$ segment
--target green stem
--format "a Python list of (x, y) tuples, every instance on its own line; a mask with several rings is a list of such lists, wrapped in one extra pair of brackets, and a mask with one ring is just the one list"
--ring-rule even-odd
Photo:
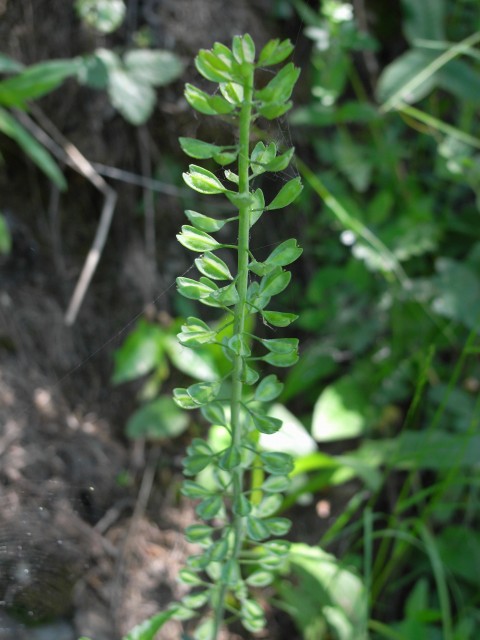
[[(239, 208), (238, 239), (237, 288), (239, 299), (235, 307), (234, 330), (234, 335), (242, 335), (245, 330), (245, 321), (247, 313), (247, 301), (250, 223), (250, 198), (249, 176), (250, 154), (249, 155), (254, 72), (252, 67), (244, 86), (244, 99), (240, 113), (238, 170), (239, 180), (239, 194), (245, 198)], [(241, 406), (243, 391), (242, 373), (243, 367), (243, 357), (237, 354), (233, 363), (231, 401), (230, 400), (232, 439), (232, 447), (240, 452), (244, 438), (241, 419)], [(233, 546), (230, 558), (233, 562), (237, 561), (242, 548), (244, 537), (244, 520), (243, 516), (233, 515)], [(224, 617), (227, 584), (223, 581), (219, 588), (218, 599), (215, 614), (212, 640), (216, 640)], [(233, 504), (237, 503), (243, 492), (243, 468), (239, 466), (232, 471), (233, 491)]]

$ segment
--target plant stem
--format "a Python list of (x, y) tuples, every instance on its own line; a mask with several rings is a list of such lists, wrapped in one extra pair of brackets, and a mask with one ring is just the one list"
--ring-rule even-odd
[[(252, 68), (244, 83), (244, 98), (240, 114), (239, 131), (239, 154), (238, 159), (239, 195), (245, 197), (239, 207), (237, 275), (236, 283), (239, 299), (235, 307), (234, 324), (234, 334), (241, 336), (245, 330), (245, 321), (247, 313), (247, 301), (250, 219), (250, 200), (249, 175), (250, 155), (249, 151), (254, 73)], [(244, 438), (241, 416), (241, 404), (243, 388), (242, 376), (243, 366), (243, 356), (236, 355), (233, 362), (231, 398), (230, 403), (231, 414), (232, 448), (240, 452)], [(231, 562), (236, 562), (241, 551), (244, 537), (244, 517), (237, 515), (233, 515), (233, 546), (230, 558)], [(214, 626), (212, 640), (216, 640), (224, 615), (227, 586), (224, 578), (219, 589), (218, 600), (215, 612)], [(232, 484), (233, 490), (232, 503), (236, 504), (243, 492), (243, 468), (239, 466), (232, 471)]]

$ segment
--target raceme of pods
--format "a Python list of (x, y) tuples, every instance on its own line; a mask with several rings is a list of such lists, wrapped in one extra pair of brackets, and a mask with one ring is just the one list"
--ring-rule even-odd
[[(232, 367), (223, 379), (201, 382), (173, 390), (176, 403), (185, 410), (199, 409), (206, 422), (223, 428), (229, 439), (220, 451), (198, 437), (190, 443), (184, 463), (185, 481), (181, 492), (197, 502), (196, 513), (202, 522), (187, 527), (186, 539), (200, 545), (204, 552), (190, 557), (179, 578), (193, 589), (176, 609), (175, 617), (186, 620), (199, 617), (194, 637), (200, 640), (215, 640), (226, 617), (239, 620), (252, 633), (265, 627), (265, 613), (252, 594), (252, 588), (268, 585), (288, 554), (288, 543), (280, 538), (288, 532), (291, 524), (287, 518), (277, 516), (294, 462), (287, 453), (262, 450), (259, 445), (259, 434), (273, 434), (283, 426), (280, 420), (267, 414), (270, 405), (280, 394), (283, 386), (275, 374), (261, 375), (262, 363), (285, 368), (297, 362), (298, 339), (277, 337), (278, 327), (286, 327), (298, 317), (293, 314), (277, 311), (270, 300), (287, 288), (292, 274), (285, 268), (303, 253), (293, 238), (280, 243), (262, 262), (256, 259), (249, 246), (253, 228), (264, 215), (270, 225), (278, 210), (291, 204), (303, 189), (299, 177), (286, 181), (268, 204), (261, 188), (254, 188), (255, 179), (266, 172), (280, 173), (288, 167), (294, 149), (279, 151), (275, 142), (252, 141), (252, 124), (260, 117), (271, 121), (285, 114), (292, 105), (290, 98), (300, 71), (290, 62), (274, 73), (271, 68), (285, 61), (294, 49), (290, 41), (271, 40), (257, 56), (251, 36), (234, 36), (231, 48), (216, 42), (211, 50), (201, 50), (194, 61), (201, 76), (217, 85), (211, 94), (187, 83), (185, 95), (190, 107), (207, 116), (216, 116), (235, 122), (231, 145), (223, 146), (192, 138), (179, 138), (183, 151), (192, 158), (230, 168), (212, 171), (193, 163), (183, 177), (187, 185), (200, 194), (226, 197), (235, 214), (218, 218), (191, 210), (185, 211), (188, 221), (177, 238), (184, 247), (199, 254), (195, 261), (199, 279), (178, 277), (177, 290), (185, 297), (222, 311), (227, 319), (217, 331), (200, 318), (188, 317), (177, 339), (186, 348), (201, 348), (207, 344), (219, 344)], [(259, 338), (250, 332), (253, 316), (260, 316), (273, 337)], [(214, 235), (229, 224), (237, 244), (226, 244)], [(255, 87), (256, 70), (270, 68), (270, 80), (260, 88)], [(232, 251), (236, 254), (236, 273), (232, 273), (223, 256)], [(210, 482), (204, 483), (196, 476), (208, 469)]]

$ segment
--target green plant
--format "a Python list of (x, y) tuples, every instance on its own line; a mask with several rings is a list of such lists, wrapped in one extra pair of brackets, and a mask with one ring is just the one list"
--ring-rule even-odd
[[(184, 152), (195, 159), (212, 160), (221, 166), (235, 164), (237, 170), (227, 169), (224, 173), (228, 186), (213, 172), (194, 163), (184, 175), (185, 183), (200, 194), (225, 195), (238, 212), (220, 220), (191, 210), (185, 212), (191, 224), (183, 226), (177, 240), (186, 248), (200, 254), (195, 263), (200, 275), (198, 280), (182, 277), (177, 279), (178, 290), (184, 296), (227, 313), (231, 334), (219, 343), (231, 366), (230, 371), (220, 379), (175, 389), (173, 398), (184, 410), (200, 409), (204, 419), (225, 432), (226, 445), (215, 451), (202, 439), (193, 439), (184, 463), (184, 474), (193, 477), (208, 468), (214, 484), (207, 487), (193, 480), (185, 480), (182, 491), (187, 497), (200, 500), (195, 512), (206, 523), (192, 525), (186, 530), (187, 539), (203, 546), (203, 553), (190, 558), (179, 578), (186, 584), (196, 586), (196, 593), (186, 596), (174, 616), (184, 619), (197, 617), (197, 611), (207, 605), (212, 612), (205, 615), (194, 633), (195, 638), (216, 639), (226, 614), (241, 620), (244, 627), (253, 632), (264, 628), (265, 618), (262, 609), (250, 592), (251, 587), (270, 584), (273, 579), (271, 571), (280, 565), (288, 550), (288, 543), (277, 538), (288, 532), (291, 522), (275, 515), (282, 502), (281, 492), (288, 486), (292, 460), (287, 453), (260, 451), (258, 444), (260, 434), (273, 434), (281, 428), (282, 422), (268, 414), (267, 407), (281, 392), (283, 386), (274, 373), (261, 378), (256, 363), (265, 363), (277, 367), (287, 367), (298, 361), (296, 338), (262, 338), (248, 331), (246, 325), (248, 316), (260, 315), (268, 327), (286, 327), (295, 319), (295, 315), (269, 310), (271, 298), (287, 288), (291, 274), (283, 268), (297, 259), (302, 251), (293, 238), (281, 243), (262, 261), (256, 259), (250, 248), (251, 229), (262, 217), (291, 204), (303, 189), (298, 178), (289, 179), (267, 205), (262, 188), (254, 188), (252, 181), (265, 172), (279, 172), (287, 169), (294, 149), (279, 152), (274, 142), (267, 144), (260, 140), (251, 149), (252, 125), (260, 116), (270, 120), (280, 117), (291, 107), (290, 97), (300, 71), (291, 63), (284, 65), (261, 90), (255, 87), (255, 69), (277, 65), (290, 55), (293, 48), (290, 42), (273, 40), (264, 47), (255, 62), (255, 47), (250, 35), (234, 37), (231, 50), (219, 42), (210, 50), (201, 50), (196, 59), (196, 66), (202, 77), (219, 84), (220, 94), (213, 96), (189, 84), (184, 92), (190, 105), (201, 114), (234, 117), (238, 127), (237, 143), (222, 146), (190, 138), (179, 139)], [(180, 343), (188, 349), (219, 342), (218, 333), (201, 319), (189, 316), (178, 336)], [(212, 235), (234, 222), (238, 224), (238, 242), (233, 244), (217, 240)], [(235, 276), (218, 253), (228, 249), (235, 252), (237, 264)], [(262, 355), (254, 355), (257, 346), (264, 351)]]

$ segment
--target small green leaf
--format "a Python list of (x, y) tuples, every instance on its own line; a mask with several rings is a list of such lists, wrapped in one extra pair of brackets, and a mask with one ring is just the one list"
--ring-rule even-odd
[(251, 219), (250, 226), (253, 226), (258, 220), (261, 216), (265, 209), (265, 200), (263, 192), (259, 187), (252, 195), (251, 198), (251, 202), (250, 215)]
[(193, 251), (200, 252), (214, 250), (222, 246), (213, 237), (208, 234), (189, 225), (182, 225), (181, 233), (176, 236), (180, 244)]
[(261, 279), (259, 290), (259, 295), (271, 297), (276, 295), (284, 290), (289, 284), (291, 278), (291, 274), (289, 271), (285, 271), (280, 267), (278, 267)]
[(233, 54), (236, 60), (240, 64), (245, 63), (253, 63), (255, 59), (255, 45), (250, 35), (246, 34), (242, 36), (233, 36), (232, 47)]
[(262, 433), (267, 434), (272, 434), (277, 432), (282, 426), (282, 421), (276, 418), (254, 411), (250, 410), (250, 414), (253, 420), (255, 428)]
[(246, 579), (246, 583), (250, 586), (255, 587), (263, 587), (268, 586), (272, 583), (274, 579), (274, 575), (267, 571), (262, 570), (258, 570), (253, 573)]
[(193, 226), (202, 231), (210, 233), (215, 232), (221, 229), (227, 222), (227, 220), (223, 221), (214, 219), (192, 210), (186, 210), (185, 213), (188, 219), (189, 219)]
[(198, 609), (202, 607), (207, 603), (209, 599), (209, 595), (208, 590), (200, 593), (193, 593), (189, 594), (182, 599), (183, 605), (188, 609)]
[(212, 50), (201, 49), (195, 59), (195, 66), (200, 74), (207, 79), (217, 83), (229, 82), (233, 82), (238, 79), (242, 79), (238, 75), (230, 60), (225, 56), (216, 55)]
[(206, 276), (215, 280), (233, 280), (233, 278), (228, 267), (225, 262), (212, 253), (207, 251), (204, 255), (195, 260), (195, 265), (200, 272)]
[(213, 456), (213, 452), (209, 444), (204, 440), (200, 438), (194, 438), (187, 449), (188, 455), (202, 455)]
[(259, 373), (251, 367), (247, 365), (244, 360), (241, 375), (241, 381), (250, 386), (255, 385), (259, 378)]
[(185, 97), (190, 106), (201, 113), (208, 115), (216, 115), (217, 113), (216, 109), (211, 104), (211, 96), (191, 84), (187, 83), (185, 86)]
[(219, 562), (223, 561), (228, 554), (229, 550), (229, 544), (228, 539), (225, 537), (215, 543), (210, 549), (209, 554), (212, 562)]
[(219, 392), (221, 385), (217, 380), (213, 382), (200, 382), (190, 386), (187, 389), (187, 393), (198, 406), (207, 404), (215, 399)]
[(203, 168), (196, 165), (189, 165), (189, 173), (184, 173), (183, 178), (186, 184), (199, 193), (208, 194), (216, 194), (225, 193), (227, 190), (213, 173)]
[(255, 92), (255, 98), (265, 103), (285, 103), (290, 97), (300, 74), (300, 69), (295, 67), (292, 63), (288, 63), (276, 74), (264, 88)]
[(192, 138), (180, 137), (179, 139), (180, 145), (184, 153), (185, 153), (191, 157), (198, 159), (204, 159), (213, 158), (216, 154), (221, 152), (223, 148), (219, 146)]
[(187, 392), (187, 390), (183, 388), (177, 388), (173, 390), (173, 399), (177, 406), (183, 409), (190, 410), (198, 408), (198, 406)]
[(200, 502), (195, 509), (196, 514), (201, 518), (205, 520), (209, 520), (214, 518), (219, 514), (223, 507), (222, 497), (218, 495), (205, 499)]
[(293, 351), (289, 353), (276, 353), (272, 352), (262, 357), (262, 360), (274, 366), (279, 367), (289, 367), (294, 365), (298, 361), (299, 357), (296, 351)]
[(185, 530), (185, 536), (188, 541), (193, 543), (197, 542), (201, 542), (211, 540), (211, 537), (214, 531), (213, 527), (203, 524), (196, 524), (188, 526)]
[(178, 576), (180, 581), (184, 584), (191, 586), (197, 586), (202, 584), (201, 578), (194, 572), (187, 569), (180, 569)]
[(221, 83), (220, 86), (220, 90), (222, 94), (226, 100), (234, 105), (241, 105), (243, 101), (244, 97), (244, 90), (243, 86), (237, 83)]
[(220, 468), (226, 471), (230, 471), (237, 467), (241, 464), (241, 457), (240, 452), (237, 448), (233, 447), (228, 447), (220, 457), (218, 463)]
[(279, 63), (286, 59), (292, 52), (294, 47), (291, 42), (287, 39), (281, 42), (279, 39), (275, 39), (269, 41), (263, 48), (260, 53), (258, 61), (258, 66), (271, 66)]
[(212, 292), (207, 301), (214, 304), (216, 306), (224, 306), (226, 307), (236, 305), (239, 299), (238, 292), (234, 283), (226, 286), (218, 289)]
[(252, 504), (245, 495), (241, 494), (236, 498), (233, 504), (232, 508), (235, 515), (243, 517), (248, 516), (252, 510)]
[(145, 405), (133, 413), (127, 422), (126, 429), (126, 433), (128, 437), (133, 439), (140, 438), (146, 438), (152, 440), (171, 438), (177, 437), (185, 431), (189, 423), (188, 417), (184, 412), (179, 410), (175, 402), (170, 397), (162, 396)]
[(297, 319), (298, 319), (298, 315), (290, 313), (271, 311), (261, 311), (262, 315), (265, 321), (269, 324), (276, 327), (284, 327), (288, 326)]
[(262, 103), (258, 108), (258, 113), (262, 116), (268, 120), (273, 120), (279, 118), (292, 108), (293, 105), (291, 101), (285, 103)]
[(276, 265), (271, 265), (261, 262), (255, 261), (257, 260), (252, 260), (248, 266), (249, 270), (261, 277), (262, 277), (273, 271)]
[(294, 201), (300, 194), (303, 188), (300, 178), (298, 177), (287, 182), (281, 189), (277, 195), (270, 204), (265, 208), (269, 211), (286, 207)]
[(274, 353), (283, 354), (290, 354), (297, 351), (299, 342), (297, 338), (279, 338), (277, 339), (266, 339), (262, 340), (262, 344), (270, 351)]
[(181, 277), (176, 279), (177, 288), (180, 294), (190, 299), (197, 300), (201, 300), (207, 298), (215, 289), (207, 283), (187, 278)]
[(276, 517), (274, 518), (267, 518), (264, 522), (268, 528), (271, 535), (276, 536), (282, 536), (287, 534), (290, 529), (292, 525), (291, 521), (289, 519), (280, 517)]
[(267, 148), (264, 143), (261, 141), (256, 145), (251, 154), (250, 163), (252, 171), (254, 175), (259, 175), (267, 170), (268, 164), (275, 158), (277, 149), (274, 142), (270, 143)]
[(260, 457), (264, 466), (266, 471), (274, 475), (280, 475), (284, 476), (289, 474), (293, 470), (294, 466), (293, 459), (289, 454), (278, 452), (261, 452)]
[[(273, 493), (269, 495), (262, 499), (261, 503), (255, 507), (254, 516), (261, 518), (266, 518), (275, 514), (281, 508), (283, 501), (282, 496), (277, 493)], [(281, 534), (273, 534), (276, 535), (283, 535)], [(267, 525), (268, 527), (268, 522), (265, 522)]]
[(226, 418), (224, 408), (219, 402), (215, 402), (208, 405), (209, 406), (202, 407), (201, 412), (205, 419), (211, 423), (215, 425), (219, 425), (224, 426), (226, 423)]
[(269, 529), (261, 519), (252, 516), (248, 516), (246, 522), (246, 529), (248, 537), (252, 540), (257, 541), (261, 541), (267, 539), (270, 535)]
[[(188, 480), (185, 480), (182, 485), (181, 492), (186, 497), (193, 499), (202, 499), (210, 496), (212, 492), (204, 486), (196, 482)], [(194, 526), (199, 526), (197, 525), (191, 525)]]
[(264, 482), (261, 487), (262, 491), (270, 493), (280, 493), (284, 492), (291, 486), (291, 482), (288, 476), (277, 475), (275, 476), (269, 476)]
[(228, 341), (228, 345), (233, 352), (238, 356), (247, 357), (251, 355), (251, 350), (246, 335), (234, 334)]
[(276, 375), (272, 374), (264, 378), (259, 384), (255, 392), (254, 399), (260, 402), (270, 402), (277, 398), (281, 394), (284, 385), (279, 381)]
[(212, 460), (212, 456), (204, 454), (194, 454), (185, 458), (183, 462), (184, 470), (185, 475), (195, 476), (208, 466)]
[(288, 151), (280, 155), (273, 159), (266, 165), (265, 169), (270, 172), (280, 172), (285, 170), (288, 166), (293, 156), (295, 148), (290, 148)]
[(264, 627), (266, 622), (264, 613), (262, 608), (255, 600), (244, 599), (241, 604), (241, 620), (246, 629), (253, 632), (256, 632), (260, 630)]
[(296, 239), (290, 239), (283, 242), (275, 248), (265, 261), (268, 265), (285, 266), (292, 263), (298, 259), (303, 252), (302, 248), (298, 247)]
[(189, 317), (184, 325), (182, 325), (181, 332), (177, 336), (178, 341), (185, 346), (197, 346), (214, 342), (216, 338), (216, 332), (211, 330), (207, 324), (197, 318)]
[(237, 185), (239, 184), (239, 176), (231, 171), (229, 170), (227, 170), (223, 173), (225, 174), (225, 178), (230, 181)]

